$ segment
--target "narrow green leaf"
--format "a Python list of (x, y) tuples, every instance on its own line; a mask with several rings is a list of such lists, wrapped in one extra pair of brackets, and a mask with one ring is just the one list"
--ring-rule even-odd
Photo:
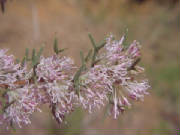
[(54, 40), (54, 43), (53, 48), (55, 53), (58, 54), (58, 49), (59, 51), (58, 46), (58, 42), (56, 37)]
[(101, 61), (101, 59), (98, 59), (96, 60), (92, 63), (94, 65)]
[(33, 62), (35, 60), (36, 54), (36, 50), (34, 48), (32, 51), (32, 58), (31, 58)]
[(85, 62), (88, 62), (92, 54), (92, 49), (90, 50), (89, 51), (86, 57), (85, 58)]
[(38, 59), (39, 59), (42, 53), (44, 48), (42, 46), (37, 54)]
[(79, 78), (81, 71), (81, 69), (79, 69), (76, 73), (73, 80), (74, 80), (75, 84)]
[(128, 33), (128, 29), (126, 29), (124, 33), (124, 39), (122, 45), (124, 45), (126, 48), (128, 46), (127, 39)]
[(29, 57), (29, 50), (30, 49), (26, 48), (25, 55), (25, 56), (28, 61)]
[(85, 63), (84, 59), (84, 55), (82, 51), (80, 51), (80, 56), (82, 65), (86, 64)]
[(99, 50), (105, 46), (106, 42), (106, 41), (103, 40), (97, 47), (98, 51)]
[(90, 33), (88, 35), (93, 46), (94, 50), (93, 49), (93, 54), (91, 62), (91, 67), (93, 67), (95, 63), (96, 59), (96, 55), (97, 56), (100, 49), (105, 46), (106, 42), (104, 40), (100, 43), (98, 44), (100, 45), (96, 45), (95, 41), (94, 40), (94, 39)]
[(58, 50), (58, 53), (65, 52), (63, 51), (67, 50), (67, 48), (62, 49)]
[(95, 41), (92, 35), (91, 34), (90, 32), (88, 35), (91, 42), (95, 50), (97, 48), (96, 45)]
[(31, 57), (32, 61), (32, 66), (34, 67), (36, 64), (37, 59), (36, 56), (36, 50), (34, 48), (32, 51), (32, 59)]
[(39, 60), (37, 56), (36, 56), (33, 62), (33, 67), (37, 65), (38, 64), (38, 60)]
[(21, 65), (24, 66), (26, 59), (25, 55), (21, 62)]
[(74, 85), (76, 92), (78, 95), (79, 96), (80, 95), (79, 84), (79, 78), (81, 74), (86, 68), (84, 56), (82, 51), (80, 51), (80, 56), (82, 64), (78, 71), (76, 73), (73, 79)]

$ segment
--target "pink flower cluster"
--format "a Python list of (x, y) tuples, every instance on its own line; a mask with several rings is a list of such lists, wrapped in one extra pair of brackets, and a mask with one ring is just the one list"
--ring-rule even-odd
[(75, 68), (73, 61), (73, 60), (67, 57), (60, 57), (56, 55), (47, 58), (41, 57), (40, 62), (37, 66), (36, 71), (37, 77), (37, 81), (40, 93), (43, 93), (44, 97), (43, 97), (42, 101), (46, 101), (42, 103), (49, 103), (52, 113), (54, 117), (57, 121), (59, 123), (61, 123), (66, 114), (72, 112), (73, 108), (74, 100), (76, 96), (75, 97), (75, 92), (73, 88), (73, 76)]
[(20, 64), (15, 64), (14, 56), (12, 55), (6, 55), (7, 50), (6, 49), (4, 50), (0, 50), (0, 85), (5, 85), (5, 84), (9, 86), (10, 87), (16, 87), (15, 83), (16, 81), (22, 79), (23, 81), (26, 74), (26, 66), (22, 67), (21, 66)]
[[(84, 108), (87, 108), (91, 113), (94, 108), (98, 108), (108, 102), (112, 105), (111, 113), (114, 117), (116, 119), (119, 114), (125, 110), (126, 106), (130, 107), (131, 105), (128, 98), (135, 100), (143, 100), (144, 96), (148, 94), (147, 89), (150, 87), (147, 80), (136, 80), (137, 76), (143, 72), (143, 68), (133, 64), (140, 58), (140, 46), (135, 40), (126, 50), (123, 44), (124, 37), (122, 37), (120, 41), (114, 40), (111, 34), (106, 40), (105, 50), (103, 55), (99, 56), (101, 61), (82, 75), (81, 84), (82, 98), (81, 96), (82, 103)], [(131, 67), (133, 70), (132, 72)]]
[[(62, 123), (66, 115), (72, 112), (77, 107), (82, 106), (82, 108), (87, 109), (90, 113), (109, 103), (111, 107), (109, 111), (112, 116), (116, 119), (120, 113), (124, 112), (125, 108), (131, 106), (130, 100), (143, 100), (144, 96), (148, 94), (147, 90), (150, 87), (148, 83), (147, 79), (138, 79), (144, 70), (142, 67), (137, 66), (141, 56), (140, 51), (140, 45), (135, 41), (128, 47), (124, 46), (124, 37), (119, 40), (114, 40), (111, 34), (106, 40), (106, 42), (101, 54), (98, 54), (94, 59), (99, 59), (98, 62), (82, 71), (78, 76), (78, 80), (74, 80), (78, 69), (71, 58), (56, 54), (46, 58), (41, 55), (38, 64), (31, 69), (27, 71), (27, 62), (24, 64), (16, 63), (14, 57), (6, 54), (7, 50), (0, 50), (0, 107), (1, 111), (0, 118), (0, 124), (7, 127), (13, 124), (19, 125), (20, 128), (22, 124), (31, 124), (30, 117), (36, 111), (40, 111), (40, 106), (44, 104), (48, 104), (53, 116), (58, 123)], [(78, 83), (78, 89), (76, 88)]]

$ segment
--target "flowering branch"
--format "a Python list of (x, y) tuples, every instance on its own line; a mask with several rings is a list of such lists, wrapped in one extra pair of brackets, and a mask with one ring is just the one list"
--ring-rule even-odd
[[(0, 107), (1, 111), (0, 116), (0, 124), (7, 128), (17, 124), (20, 128), (24, 124), (31, 124), (30, 116), (36, 111), (40, 111), (40, 105), (48, 104), (54, 118), (59, 124), (62, 123), (66, 115), (74, 111), (77, 107), (81, 107), (89, 111), (89, 113), (93, 112), (106, 104), (110, 105), (109, 114), (113, 116), (116, 119), (118, 115), (124, 112), (126, 108), (132, 107), (131, 106), (130, 100), (143, 100), (144, 96), (148, 94), (147, 90), (150, 87), (146, 79), (139, 79), (145, 69), (137, 65), (141, 60), (140, 45), (136, 40), (131, 45), (127, 45), (125, 34), (120, 40), (117, 40), (111, 35), (101, 42), (97, 44), (91, 34), (88, 34), (93, 47), (85, 57), (82, 51), (81, 53), (80, 51), (81, 65), (78, 69), (71, 58), (60, 55), (60, 53), (66, 49), (59, 49), (57, 39), (55, 39), (53, 47), (54, 53), (53, 55), (46, 58), (42, 55), (43, 47), (37, 53), (35, 49), (32, 50), (32, 57), (29, 56), (29, 50), (26, 49), (25, 55), (21, 63), (15, 62), (14, 56), (6, 54), (8, 50), (4, 49), (0, 49)], [(29, 61), (32, 67), (28, 66)]]

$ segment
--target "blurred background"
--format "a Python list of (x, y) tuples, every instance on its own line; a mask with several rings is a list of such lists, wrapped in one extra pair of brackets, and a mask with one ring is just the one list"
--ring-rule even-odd
[(71, 135), (75, 134), (90, 135), (104, 135), (108, 134), (117, 135), (166, 135), (176, 135), (176, 129), (180, 127), (179, 91), (180, 89), (180, 59), (179, 61), (180, 51), (179, 47), (180, 39), (180, 12), (179, 0), (10, 0), (5, 3), (5, 11), (0, 13), (0, 48), (9, 48), (9, 54), (13, 54), (18, 58), (24, 57), (25, 48), (34, 48), (38, 49), (44, 45), (45, 47), (44, 55), (47, 56), (53, 52), (52, 47), (54, 38), (57, 37), (59, 42), (59, 46), (63, 48), (69, 48), (64, 54), (71, 57), (76, 61), (77, 65), (80, 63), (79, 54), (80, 50), (87, 52), (91, 45), (87, 35), (90, 31), (98, 42), (103, 39), (105, 35), (111, 32), (119, 39), (124, 32), (125, 28), (129, 28), (128, 37), (129, 43), (136, 39), (141, 43), (143, 48), (141, 65), (146, 68), (146, 75), (149, 79), (152, 87), (150, 90), (151, 95), (145, 97), (144, 102), (133, 104), (132, 109), (128, 110), (120, 116), (118, 120), (114, 120), (110, 117), (106, 116), (105, 109), (90, 115), (86, 112), (79, 108), (65, 119), (67, 122), (59, 126), (52, 118), (45, 105), (45, 112), (41, 113), (36, 113), (32, 118), (32, 124), (16, 130), (4, 131), (0, 130), (0, 134), (38, 134), (42, 135), (49, 134)]

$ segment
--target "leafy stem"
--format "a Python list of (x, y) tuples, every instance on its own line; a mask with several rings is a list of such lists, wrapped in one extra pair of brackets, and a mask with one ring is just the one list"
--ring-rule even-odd
[(54, 51), (57, 55), (67, 49), (68, 48), (59, 49), (58, 46), (58, 41), (56, 37), (54, 40), (53, 49)]
[(100, 49), (104, 47), (106, 43), (104, 40), (98, 44), (96, 43), (92, 35), (89, 33), (88, 35), (93, 47), (93, 54), (91, 63), (91, 67), (93, 67), (95, 64), (96, 62), (97, 64), (96, 60), (97, 62), (96, 57)]
[(85, 69), (86, 71), (86, 61), (84, 60), (86, 60), (88, 56), (88, 54), (85, 59), (83, 53), (84, 52), (80, 52), (81, 64), (81, 65), (79, 69), (76, 73), (73, 79), (74, 85), (76, 92), (78, 95), (79, 97), (80, 95), (79, 83), (79, 79), (81, 74)]

